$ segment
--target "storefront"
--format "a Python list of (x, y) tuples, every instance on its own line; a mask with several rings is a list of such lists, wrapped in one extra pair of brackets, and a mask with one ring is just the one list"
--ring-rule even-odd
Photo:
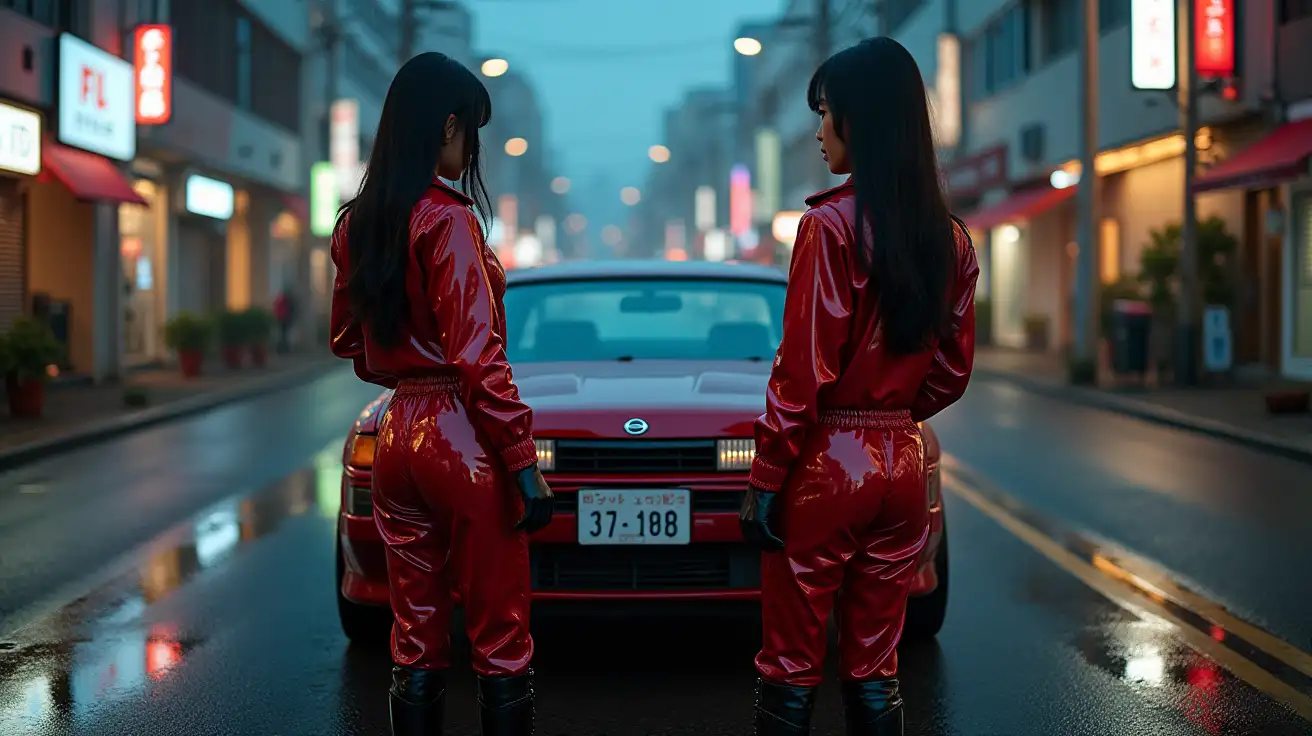
[(1309, 164), (1312, 159), (1312, 102), (1290, 107), (1292, 121), (1282, 125), (1251, 145), (1241, 149), (1199, 178), (1195, 187), (1198, 192), (1248, 192), (1258, 207), (1256, 229), (1263, 243), (1269, 241), (1279, 248), (1268, 256), (1264, 248), (1260, 271), (1271, 276), (1265, 280), (1276, 317), (1272, 326), (1279, 335), (1279, 372), (1290, 378), (1312, 380), (1312, 179), (1309, 175)]
[(123, 341), (124, 363), (129, 366), (139, 366), (159, 362), (164, 356), (163, 331), (167, 315), (168, 229), (167, 191), (158, 178), (137, 175), (132, 182), (132, 189), (146, 202), (146, 206), (123, 205), (119, 209), (119, 230), (123, 285)]
[(177, 217), (178, 246), (176, 250), (177, 264), (172, 273), (177, 277), (178, 310), (202, 314), (219, 313), (229, 306), (230, 240), (240, 241), (245, 237), (230, 226), (237, 209), (237, 192), (230, 183), (194, 173), (187, 173), (182, 180), (181, 210)]
[(30, 311), (49, 322), (57, 337), (66, 344), (68, 369), (101, 380), (117, 376), (121, 366), (122, 287), (118, 217), (120, 205), (147, 205), (125, 176), (123, 166), (135, 157), (136, 133), (133, 105), (132, 65), (70, 34), (61, 34), (57, 41), (58, 59), (55, 138), (48, 135), (41, 140), (42, 171), (26, 190), (26, 285)]
[(0, 333), (8, 329), (15, 319), (25, 313), (27, 298), (26, 253), (27, 208), (25, 191), (32, 177), (41, 171), (42, 116), (38, 112), (0, 100)]

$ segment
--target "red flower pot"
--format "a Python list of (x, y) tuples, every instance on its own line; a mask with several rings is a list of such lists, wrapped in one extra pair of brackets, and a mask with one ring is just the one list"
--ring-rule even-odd
[(240, 369), (244, 361), (244, 350), (243, 346), (225, 346), (223, 349), (223, 359), (226, 367), (230, 369)]
[(253, 365), (258, 368), (262, 368), (266, 366), (267, 362), (267, 346), (262, 343), (250, 345), (250, 354)]
[(185, 378), (193, 378), (201, 375), (204, 358), (204, 351), (191, 349), (193, 350), (180, 350), (178, 353), (179, 363), (182, 373)]
[(43, 411), (45, 382), (38, 380), (30, 380), (20, 381), (14, 376), (9, 376), (5, 379), (10, 413), (13, 418), (33, 419), (40, 418)]

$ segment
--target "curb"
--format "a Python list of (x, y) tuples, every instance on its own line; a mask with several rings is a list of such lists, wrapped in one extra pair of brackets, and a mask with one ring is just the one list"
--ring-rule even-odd
[(1059, 384), (1004, 371), (977, 368), (973, 372), (979, 377), (1013, 384), (1033, 393), (1051, 397), (1068, 402), (1128, 416), (1149, 422), (1226, 440), (1265, 452), (1312, 464), (1312, 446), (1290, 441), (1268, 434), (1247, 430), (1227, 423), (1200, 417), (1143, 401), (1098, 390)]
[(64, 435), (36, 441), (0, 451), (0, 473), (58, 454), (94, 444), (158, 424), (175, 420), (292, 386), (307, 380), (311, 380), (342, 366), (341, 362), (326, 359), (322, 362), (315, 362), (233, 389), (203, 394), (167, 403), (130, 414), (113, 418), (74, 430)]

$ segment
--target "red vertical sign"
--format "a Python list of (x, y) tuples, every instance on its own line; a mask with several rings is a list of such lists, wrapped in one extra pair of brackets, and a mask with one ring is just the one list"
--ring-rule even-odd
[(1227, 78), (1233, 76), (1235, 69), (1235, 31), (1234, 0), (1196, 0), (1195, 34), (1196, 50), (1195, 64), (1197, 73), (1204, 78)]
[(136, 121), (142, 125), (157, 125), (166, 123), (171, 119), (172, 103), (172, 36), (171, 27), (167, 25), (143, 25), (137, 27), (134, 33), (134, 69)]

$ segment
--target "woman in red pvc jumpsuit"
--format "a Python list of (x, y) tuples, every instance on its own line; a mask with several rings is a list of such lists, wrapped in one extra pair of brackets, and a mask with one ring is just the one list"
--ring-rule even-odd
[[(381, 424), (373, 472), (374, 517), (386, 546), (391, 605), (395, 616), (391, 639), (394, 668), (390, 695), (391, 731), (398, 736), (442, 733), (453, 589), (462, 589), (484, 736), (519, 736), (533, 733), (533, 697), (530, 664), (534, 649), (529, 630), (530, 581), (527, 535), (551, 521), (553, 498), (538, 469), (530, 409), (520, 400), (505, 353), (504, 271), (484, 240), (471, 198), (440, 180), (457, 180), (489, 209), (479, 167), (478, 129), (491, 118), (489, 92), (471, 72), (444, 55), (426, 52), (406, 62), (390, 85), (359, 195), (343, 206), (331, 245), (338, 272), (332, 302), (332, 352), (352, 361), (360, 378), (395, 390)], [(456, 558), (470, 563), (466, 580), (451, 562)]]
[(923, 443), (918, 424), (955, 402), (966, 390), (973, 362), (976, 257), (965, 227), (950, 214), (939, 181), (924, 83), (913, 57), (893, 39), (876, 37), (834, 55), (816, 71), (808, 91), (809, 106), (823, 118), (816, 136), (831, 173), (851, 175), (846, 183), (811, 196), (794, 245), (781, 341), (767, 388), (765, 413), (756, 423), (757, 454), (750, 475), (751, 488), (740, 515), (745, 537), (762, 548), (763, 646), (755, 661), (759, 676), (755, 723), (758, 736), (808, 734), (813, 697), (822, 678), (829, 615), (836, 608), (839, 637), (839, 668), (849, 736), (902, 735), (902, 703), (895, 674), (909, 587), (930, 532)]

